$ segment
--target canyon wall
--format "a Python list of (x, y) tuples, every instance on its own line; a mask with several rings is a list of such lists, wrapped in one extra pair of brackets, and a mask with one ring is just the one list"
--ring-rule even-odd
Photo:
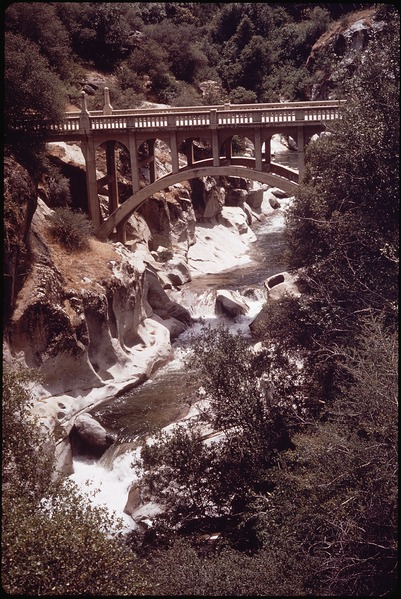
[[(104, 242), (91, 238), (87, 249), (68, 251), (51, 232), (51, 216), (53, 212), (46, 202), (46, 192), (42, 187), (39, 197), (33, 197), (34, 186), (29, 186), (29, 177), (25, 171), (23, 177), (28, 194), (21, 198), (21, 222), (17, 232), (23, 244), (25, 272), (17, 273), (19, 284), (15, 284), (11, 313), (4, 330), (3, 351), (5, 361), (14, 368), (34, 369), (36, 382), (32, 385), (33, 413), (44, 427), (51, 431), (59, 469), (66, 474), (71, 471), (71, 448), (68, 437), (77, 416), (99, 402), (117, 395), (141, 383), (171, 358), (171, 342), (190, 325), (192, 320), (189, 311), (169, 298), (169, 290), (178, 288), (198, 274), (234, 267), (255, 237), (250, 229), (252, 210), (245, 201), (253, 196), (245, 181), (217, 181), (211, 178), (198, 181), (194, 190), (185, 182), (158, 194), (148, 200), (140, 211), (131, 216), (127, 226), (127, 244)], [(78, 147), (71, 144), (50, 144), (49, 154), (68, 167), (71, 180), (82, 179), (83, 158)], [(224, 253), (216, 248), (216, 232), (224, 237)], [(8, 182), (16, 167), (10, 165)]]

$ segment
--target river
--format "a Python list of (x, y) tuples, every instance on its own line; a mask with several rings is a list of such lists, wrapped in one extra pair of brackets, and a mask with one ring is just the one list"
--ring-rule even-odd
[[(196, 390), (190, 378), (184, 361), (190, 347), (191, 335), (201, 330), (204, 324), (216, 326), (223, 321), (233, 330), (249, 336), (249, 325), (260, 310), (264, 300), (263, 283), (269, 277), (285, 269), (283, 257), (284, 249), (284, 215), (288, 200), (280, 200), (282, 207), (270, 213), (265, 220), (252, 226), (257, 239), (249, 248), (250, 263), (223, 273), (200, 276), (183, 286), (180, 291), (171, 292), (171, 298), (188, 308), (196, 323), (177, 339), (173, 346), (173, 359), (169, 364), (156, 372), (149, 381), (119, 397), (105, 402), (91, 410), (91, 414), (107, 429), (118, 435), (118, 443), (111, 447), (99, 461), (78, 455), (74, 459), (74, 473), (70, 478), (76, 482), (82, 492), (92, 496), (90, 501), (97, 505), (104, 505), (122, 519), (126, 530), (133, 528), (133, 520), (123, 513), (129, 489), (136, 477), (132, 464), (139, 449), (134, 448), (135, 443), (139, 444), (154, 431), (180, 419), (188, 412), (190, 401)], [(249, 306), (247, 315), (231, 318), (215, 314), (215, 294), (217, 289), (227, 289), (239, 291)]]

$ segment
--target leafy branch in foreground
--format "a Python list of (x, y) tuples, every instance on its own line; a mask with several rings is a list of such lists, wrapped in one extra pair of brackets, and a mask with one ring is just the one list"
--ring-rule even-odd
[(29, 384), (33, 375), (14, 372), (4, 366), (3, 377), (2, 425), (2, 470), (3, 476), (2, 499), (2, 586), (7, 593), (18, 595), (131, 595), (146, 593), (146, 587), (138, 573), (138, 567), (134, 556), (117, 532), (112, 536), (109, 531), (115, 529), (116, 523), (103, 509), (93, 507), (81, 497), (74, 486), (53, 479), (53, 461), (46, 449), (46, 445), (50, 440), (44, 436), (31, 416)]

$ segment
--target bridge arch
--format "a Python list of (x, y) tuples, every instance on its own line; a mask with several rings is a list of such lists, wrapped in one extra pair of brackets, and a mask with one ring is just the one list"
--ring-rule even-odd
[(116, 209), (102, 224), (96, 231), (96, 236), (101, 240), (106, 240), (115, 228), (126, 222), (130, 215), (146, 201), (152, 195), (177, 183), (191, 179), (209, 176), (229, 176), (246, 178), (280, 188), (291, 196), (295, 193), (298, 187), (297, 183), (288, 180), (281, 176), (271, 173), (260, 172), (253, 169), (240, 166), (229, 165), (216, 167), (211, 166), (183, 169), (178, 172), (170, 174), (158, 179), (149, 185), (135, 193)]

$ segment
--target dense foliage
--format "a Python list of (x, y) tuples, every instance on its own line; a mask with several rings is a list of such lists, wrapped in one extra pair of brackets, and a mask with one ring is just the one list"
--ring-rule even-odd
[[(40, 149), (37, 137), (33, 148), (30, 144), (28, 123), (34, 118), (59, 120), (68, 105), (80, 106), (80, 95), (83, 87), (88, 94), (88, 109), (98, 109), (103, 107), (103, 87), (84, 85), (97, 72), (110, 89), (112, 105), (116, 108), (136, 107), (146, 100), (181, 106), (200, 104), (220, 104), (228, 100), (238, 103), (309, 99), (319, 70), (307, 67), (306, 62), (313, 44), (339, 14), (365, 6), (361, 4), (334, 5), (243, 3), (159, 3), (137, 2), (128, 3), (66, 2), (54, 3), (14, 2), (5, 11), (5, 59), (4, 96), (6, 143), (12, 146), (19, 159), (35, 173), (38, 167), (37, 163), (31, 166)], [(211, 80), (217, 84), (202, 91), (199, 83)], [(23, 137), (15, 134), (15, 124), (25, 125)]]
[[(39, 99), (58, 80), (59, 88), (52, 98), (54, 106), (65, 99), (62, 92), (68, 94), (70, 102), (77, 102), (85, 69), (96, 68), (102, 73), (116, 75), (114, 102), (117, 108), (130, 101), (139, 101), (145, 98), (176, 103), (189, 100), (203, 102), (198, 85), (201, 81), (213, 79), (223, 85), (223, 96), (214, 99), (220, 102), (228, 95), (238, 101), (238, 88), (254, 93), (259, 101), (278, 101), (282, 96), (288, 100), (306, 99), (312, 83), (305, 66), (311, 47), (338, 14), (336, 5), (244, 3), (155, 3), (142, 2), (122, 3), (17, 3), (10, 4), (5, 13), (6, 43), (6, 108), (12, 110), (16, 97), (11, 91), (21, 86), (28, 91), (18, 96), (24, 107), (35, 109)], [(342, 5), (342, 13), (360, 8), (362, 4)], [(44, 101), (40, 111), (51, 114), (53, 108)], [(15, 59), (18, 54), (24, 57), (25, 66)], [(26, 71), (38, 57), (37, 68)], [(43, 80), (34, 82), (38, 70)], [(50, 68), (51, 76), (43, 71)]]
[[(280, 594), (290, 578), (291, 594), (374, 596), (391, 594), (397, 586), (397, 444), (398, 348), (397, 328), (399, 160), (399, 16), (391, 7), (382, 9), (387, 29), (374, 39), (353, 72), (338, 70), (348, 102), (341, 120), (309, 147), (306, 177), (288, 215), (289, 266), (300, 269), (302, 296), (267, 305), (264, 323), (259, 324), (259, 334), (266, 346), (254, 355), (245, 342), (224, 332), (206, 332), (195, 346), (194, 359), (208, 406), (200, 420), (222, 435), (206, 442), (198, 427), (179, 430), (158, 440), (143, 453), (149, 492), (168, 508), (153, 531), (138, 542), (145, 548), (157, 546), (149, 574), (167, 593), (189, 593), (192, 587), (201, 595), (218, 588), (220, 594)], [(200, 539), (217, 532), (219, 540), (209, 550)], [(251, 577), (239, 566), (251, 555)], [(228, 563), (238, 563), (238, 569), (228, 575)], [(175, 541), (178, 532), (186, 541)], [(179, 558), (179, 571), (172, 565)], [(202, 576), (193, 578), (195, 568)]]
[(91, 507), (88, 501), (81, 498), (75, 488), (60, 481), (53, 481), (51, 450), (52, 440), (46, 437), (32, 419), (30, 407), (31, 399), (29, 390), (36, 373), (15, 373), (5, 366), (3, 374), (2, 424), (2, 588), (8, 595), (113, 595), (146, 594), (146, 588), (139, 575), (137, 562), (117, 533), (110, 537), (110, 531), (113, 527), (118, 531), (118, 526), (103, 510)]

